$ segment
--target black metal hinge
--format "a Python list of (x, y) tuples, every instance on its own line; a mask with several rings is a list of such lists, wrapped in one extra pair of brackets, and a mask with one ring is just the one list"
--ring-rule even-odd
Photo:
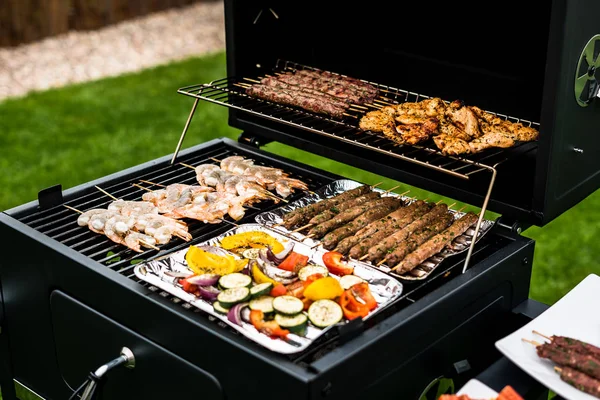
[(258, 148), (267, 144), (271, 142), (271, 140), (265, 138), (255, 134), (243, 131), (238, 138), (238, 142)]

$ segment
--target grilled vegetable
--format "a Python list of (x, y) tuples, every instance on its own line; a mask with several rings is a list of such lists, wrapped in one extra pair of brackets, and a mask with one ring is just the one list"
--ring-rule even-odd
[(346, 275), (340, 278), (340, 284), (345, 291), (354, 285), (365, 281), (361, 278), (357, 276), (353, 275)]
[(240, 233), (225, 237), (221, 241), (221, 247), (228, 250), (252, 247), (263, 247), (270, 246), (273, 252), (278, 253), (284, 249), (283, 245), (278, 241), (267, 233), (260, 231), (251, 231)]
[(260, 259), (252, 261), (256, 262), (260, 270), (269, 278), (281, 283), (286, 284), (292, 283), (298, 279), (296, 273), (292, 271), (287, 271), (274, 266), (269, 263), (267, 263)]
[(310, 284), (304, 291), (304, 297), (314, 301), (324, 299), (334, 299), (339, 296), (344, 292), (340, 284), (337, 279), (330, 277), (318, 279)]
[(233, 305), (247, 301), (250, 299), (250, 290), (246, 287), (238, 287), (236, 288), (228, 289), (221, 292), (217, 297), (218, 301), (222, 307), (227, 308), (231, 308)]
[(230, 308), (227, 314), (227, 317), (229, 321), (235, 324), (240, 326), (242, 325), (242, 321), (241, 312), (244, 307), (248, 306), (248, 303), (239, 303)]
[(278, 268), (288, 271), (297, 271), (306, 265), (309, 259), (309, 257), (305, 255), (295, 252), (291, 252), (278, 266)]
[(305, 332), (307, 325), (308, 318), (303, 312), (294, 316), (288, 316), (280, 314), (276, 314), (274, 320), (281, 328), (286, 329), (293, 333), (302, 334)]
[(200, 297), (204, 299), (209, 301), (213, 301), (216, 300), (220, 292), (221, 291), (212, 286), (198, 286), (197, 291), (198, 294), (199, 292)]
[(276, 297), (273, 301), (273, 308), (279, 313), (287, 315), (294, 315), (299, 313), (303, 310), (304, 306), (301, 300), (293, 296), (286, 295), (284, 296)]
[(241, 253), (244, 258), (249, 259), (255, 259), (259, 257), (259, 254), (262, 249), (260, 248), (250, 248), (252, 249), (247, 249), (245, 250)]
[(259, 310), (250, 310), (250, 321), (255, 328), (259, 331), (268, 335), (272, 337), (286, 337), (289, 333), (289, 331), (281, 328), (275, 321), (264, 321), (264, 313)]
[(274, 253), (270, 247), (265, 248), (265, 253), (268, 261), (270, 261), (277, 265), (284, 261), (287, 256), (291, 253), (295, 245), (291, 240), (280, 253)]
[(220, 275), (214, 274), (205, 274), (201, 275), (195, 275), (191, 277), (186, 278), (186, 281), (194, 285), (203, 286), (211, 286), (215, 285), (219, 281)]
[(266, 295), (268, 295), (271, 291), (274, 285), (270, 282), (266, 282), (257, 285), (251, 288), (250, 289), (251, 296), (254, 298)]
[(510, 385), (506, 385), (501, 391), (498, 396), (497, 400), (524, 400)]
[(308, 309), (308, 317), (313, 325), (320, 328), (325, 328), (341, 321), (344, 315), (340, 305), (333, 301), (326, 299), (318, 300), (311, 304)]
[(301, 281), (306, 281), (309, 276), (316, 274), (320, 274), (324, 277), (328, 276), (328, 271), (326, 267), (315, 265), (308, 265), (298, 271), (298, 276)]
[(271, 284), (276, 285), (280, 284), (280, 283), (271, 278), (264, 274), (260, 268), (259, 269), (258, 263), (254, 260), (253, 260), (249, 263), (251, 263), (251, 270), (254, 281), (260, 284), (263, 283), (273, 283)]
[(349, 320), (353, 320), (360, 317), (361, 318), (367, 316), (369, 312), (368, 306), (357, 301), (352, 292), (348, 288), (340, 297), (340, 306), (343, 311), (343, 315)]
[(243, 266), (240, 267), (233, 256), (228, 254), (224, 255), (213, 254), (195, 246), (191, 246), (186, 254), (186, 262), (191, 270), (198, 275), (209, 274), (213, 274), (224, 275), (236, 272), (238, 268), (242, 269)]
[(260, 310), (265, 314), (269, 314), (274, 312), (273, 303), (273, 297), (269, 296), (261, 296), (261, 297), (251, 300), (248, 307), (252, 310)]
[(287, 288), (282, 284), (277, 284), (271, 289), (270, 294), (273, 297), (277, 297), (285, 295), (287, 292)]
[(213, 309), (217, 312), (221, 314), (228, 314), (229, 310), (229, 309), (224, 307), (217, 301), (216, 300), (213, 304)]
[(344, 257), (341, 253), (334, 251), (330, 251), (323, 254), (322, 258), (325, 265), (330, 273), (340, 276), (349, 275), (353, 273), (354, 268), (343, 261)]
[(373, 310), (378, 306), (377, 302), (371, 293), (369, 284), (365, 282), (361, 282), (352, 286), (349, 290), (352, 294), (359, 302), (364, 304), (368, 307), (369, 311)]
[(224, 289), (229, 289), (241, 287), (250, 287), (252, 284), (252, 279), (248, 276), (244, 274), (240, 273), (235, 273), (222, 276), (219, 280), (219, 286)]

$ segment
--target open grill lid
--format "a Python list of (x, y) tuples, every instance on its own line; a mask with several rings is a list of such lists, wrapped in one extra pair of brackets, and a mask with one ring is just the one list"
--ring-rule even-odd
[(503, 214), (504, 219), (522, 224), (544, 225), (573, 206), (599, 187), (600, 163), (593, 157), (600, 149), (600, 142), (593, 133), (600, 124), (600, 99), (595, 100), (595, 64), (600, 64), (600, 40), (587, 44), (600, 30), (600, 26), (594, 18), (600, 11), (600, 4), (591, 0), (580, 2), (561, 0), (530, 10), (515, 1), (504, 2), (502, 6), (482, 4), (475, 8), (455, 3), (437, 4), (411, 3), (410, 12), (402, 4), (379, 1), (356, 8), (345, 2), (286, 2), (225, 0), (228, 80), (259, 77), (288, 60), (401, 89), (406, 101), (416, 101), (429, 96), (438, 96), (447, 100), (462, 99), (468, 104), (526, 121), (541, 122), (540, 139), (536, 144), (503, 151), (492, 150), (460, 160), (423, 158), (417, 149), (408, 147), (386, 154), (379, 150), (381, 143), (366, 147), (325, 135), (231, 107), (229, 123), (249, 134), (284, 143), (475, 205), (483, 204), (490, 185), (491, 171), (475, 172), (465, 179), (429, 166), (433, 164), (448, 169), (458, 168), (462, 174), (476, 169), (461, 164), (481, 163), (485, 166), (496, 166), (497, 174), (488, 209)]

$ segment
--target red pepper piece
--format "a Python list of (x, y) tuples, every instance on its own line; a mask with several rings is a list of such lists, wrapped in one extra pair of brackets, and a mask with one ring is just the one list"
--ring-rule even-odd
[(378, 305), (370, 290), (369, 284), (365, 282), (361, 282), (354, 285), (350, 288), (352, 295), (360, 302), (366, 305), (370, 311), (375, 309)]
[(296, 271), (301, 268), (307, 265), (309, 258), (308, 256), (300, 254), (295, 252), (291, 252), (278, 266), (278, 268), (288, 271)]
[(344, 257), (341, 253), (334, 251), (331, 251), (324, 253), (322, 258), (325, 265), (331, 274), (341, 276), (348, 275), (353, 273), (354, 268), (343, 261)]

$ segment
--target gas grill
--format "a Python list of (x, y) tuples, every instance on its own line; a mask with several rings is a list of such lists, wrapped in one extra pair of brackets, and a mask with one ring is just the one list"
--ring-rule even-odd
[[(94, 370), (102, 399), (187, 398), (192, 392), (209, 399), (228, 398), (371, 398), (392, 393), (402, 399), (418, 398), (428, 384), (440, 375), (453, 377), (458, 386), (499, 360), (493, 342), (526, 323), (534, 242), (519, 234), (530, 225), (545, 225), (598, 188), (600, 166), (594, 156), (600, 149), (593, 129), (600, 124), (595, 73), (600, 54), (600, 28), (592, 17), (600, 12), (600, 3), (557, 0), (537, 10), (526, 10), (510, 0), (505, 7), (413, 4), (410, 13), (422, 17), (413, 19), (398, 5), (376, 2), (358, 10), (340, 2), (248, 2), (225, 0), (228, 77), (215, 81), (181, 88), (178, 93), (195, 98), (175, 153), (64, 191), (58, 186), (42, 190), (35, 201), (0, 213), (3, 258), (0, 262), (0, 377), (4, 398), (13, 399), (14, 388), (50, 399), (67, 399)], [(493, 228), (466, 252), (448, 258), (425, 280), (406, 282), (400, 299), (367, 321), (348, 324), (329, 332), (304, 351), (291, 355), (276, 354), (243, 337), (224, 323), (136, 277), (132, 270), (137, 263), (153, 260), (190, 246), (177, 238), (159, 249), (136, 253), (76, 225), (77, 214), (64, 205), (80, 210), (106, 207), (112, 200), (97, 188), (124, 200), (139, 200), (144, 190), (132, 185), (143, 180), (163, 185), (195, 182), (194, 166), (240, 154), (261, 165), (277, 167), (306, 182), (312, 192), (342, 177), (259, 149), (274, 140), (501, 214)], [(399, 145), (383, 137), (356, 128), (363, 111), (350, 111), (343, 119), (330, 118), (246, 96), (243, 87), (269, 74), (313, 68), (362, 79), (380, 88), (383, 102), (402, 103), (436, 96), (451, 101), (457, 97), (509, 120), (540, 129), (540, 140), (505, 149), (491, 149), (466, 157), (446, 156), (430, 145)], [(229, 124), (242, 131), (238, 141), (219, 139), (180, 150), (200, 100), (229, 107)], [(217, 224), (191, 223), (189, 227), (195, 244), (230, 230), (234, 220), (226, 219)], [(253, 222), (258, 214), (281, 206), (272, 200), (254, 204), (237, 224)], [(115, 367), (102, 380), (99, 366), (114, 358), (132, 368)], [(462, 24), (457, 22), (473, 10), (484, 16)], [(288, 200), (293, 202), (306, 194), (296, 191)], [(383, 22), (398, 15), (398, 24)]]

